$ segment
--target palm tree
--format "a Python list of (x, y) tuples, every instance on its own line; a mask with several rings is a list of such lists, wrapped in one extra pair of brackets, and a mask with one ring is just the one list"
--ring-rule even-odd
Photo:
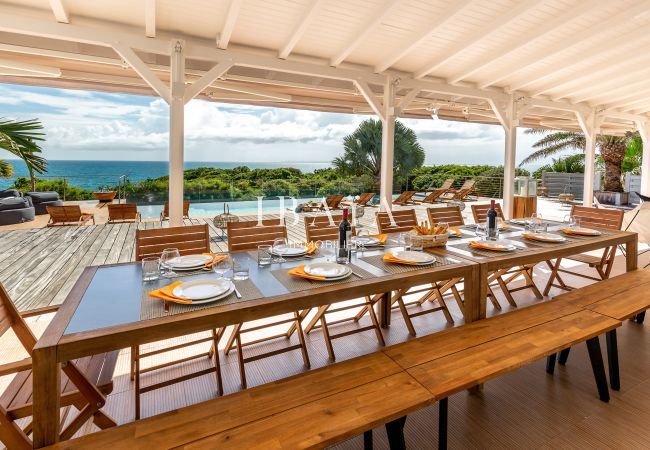
[[(623, 136), (597, 135), (596, 145), (604, 162), (605, 168), (605, 179), (604, 190), (612, 192), (623, 192), (621, 180), (622, 165), (625, 158), (627, 147), (634, 137), (634, 133), (628, 133)], [(536, 150), (521, 162), (519, 166), (554, 155), (567, 150), (579, 150), (584, 152), (586, 141), (583, 134), (569, 131), (558, 131), (547, 134), (533, 145)], [(549, 130), (541, 129), (527, 129), (526, 134), (545, 134)]]
[[(345, 137), (343, 141), (344, 147), (343, 155), (334, 159), (332, 163), (340, 173), (357, 176), (368, 175), (378, 180), (380, 176), (381, 167), (382, 121), (373, 119), (367, 119), (361, 123), (353, 133)], [(419, 143), (415, 132), (400, 122), (396, 122), (395, 127), (394, 156), (394, 175), (398, 178), (404, 178), (413, 170), (422, 166), (424, 162), (425, 154), (424, 150)]]
[[(35, 173), (43, 174), (47, 168), (47, 162), (40, 154), (42, 150), (37, 142), (44, 141), (44, 133), (38, 131), (43, 129), (43, 125), (37, 119), (18, 121), (0, 118), (0, 148), (10, 152), (24, 161), (30, 174), (32, 189), (35, 190), (35, 184), (36, 180)], [(0, 174), (4, 174), (4, 176), (11, 176), (13, 171), (6, 160), (0, 160)]]

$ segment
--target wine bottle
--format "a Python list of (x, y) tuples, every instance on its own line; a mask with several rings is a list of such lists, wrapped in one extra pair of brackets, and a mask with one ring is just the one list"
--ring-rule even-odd
[(488, 223), (487, 232), (487, 240), (497, 240), (498, 236), (497, 221), (497, 212), (495, 206), (495, 200), (491, 200), (491, 206), (487, 213), (487, 219)]
[(349, 211), (346, 207), (343, 211), (343, 217), (339, 225), (339, 232), (338, 253), (337, 262), (345, 264), (349, 262), (350, 256), (350, 249), (352, 228), (350, 223), (348, 219), (348, 211)]

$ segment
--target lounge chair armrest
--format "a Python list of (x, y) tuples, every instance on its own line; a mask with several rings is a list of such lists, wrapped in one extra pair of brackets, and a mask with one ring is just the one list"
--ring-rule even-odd
[(29, 357), (22, 360), (14, 362), (2, 364), (0, 366), (0, 376), (3, 376), (13, 374), (27, 370), (32, 369), (32, 359), (33, 358)]
[(44, 307), (38, 308), (20, 313), (22, 318), (27, 318), (56, 312), (60, 307), (62, 305), (52, 305)]

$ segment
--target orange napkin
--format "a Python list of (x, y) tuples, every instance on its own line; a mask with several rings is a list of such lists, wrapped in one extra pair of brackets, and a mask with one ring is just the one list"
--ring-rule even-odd
[(209, 268), (210, 267), (214, 264), (222, 261), (226, 259), (228, 255), (209, 253), (203, 253), (203, 255), (210, 256), (212, 257), (212, 261), (205, 264), (205, 267)]
[(561, 228), (560, 231), (565, 232), (563, 233), (569, 234), (587, 236), (592, 236), (597, 235), (597, 233), (591, 232), (586, 232), (565, 228)]
[(381, 244), (384, 244), (388, 237), (388, 234), (376, 234), (378, 235), (373, 235), (368, 237), (373, 237), (377, 239), (378, 239)]
[(304, 244), (307, 250), (306, 253), (308, 255), (314, 254), (318, 249), (319, 248), (319, 244), (313, 241), (311, 241), (309, 242)]
[(314, 280), (320, 280), (318, 281), (326, 280), (326, 277), (309, 275), (304, 270), (305, 265), (301, 265), (289, 270), (288, 273), (290, 275), (304, 278)]
[(185, 299), (180, 298), (173, 295), (173, 289), (182, 284), (182, 281), (176, 281), (164, 287), (155, 290), (148, 293), (152, 297), (177, 303), (186, 304), (190, 304), (193, 302), (191, 300)]
[(476, 241), (470, 241), (469, 244), (472, 247), (479, 249), (486, 249), (496, 251), (505, 251), (505, 249), (497, 248), (485, 245), (480, 244)]
[(457, 234), (457, 235), (461, 235), (462, 233), (460, 229), (456, 227), (450, 227), (449, 230)]
[(528, 233), (524, 233), (523, 235), (522, 233), (522, 237), (529, 239), (540, 241), (551, 242), (556, 242), (556, 240), (538, 236), (534, 236), (534, 235)]
[(416, 262), (408, 261), (396, 257), (390, 252), (388, 252), (384, 254), (383, 259), (384, 262), (388, 262), (402, 264), (414, 265), (418, 265)]

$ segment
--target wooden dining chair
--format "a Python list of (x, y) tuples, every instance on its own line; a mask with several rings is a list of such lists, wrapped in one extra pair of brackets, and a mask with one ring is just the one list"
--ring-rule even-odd
[[(135, 418), (140, 419), (140, 408), (142, 394), (193, 378), (215, 372), (218, 396), (223, 394), (223, 388), (218, 350), (218, 343), (226, 329), (212, 329), (209, 336), (193, 337), (188, 341), (180, 343), (164, 342), (169, 345), (155, 345), (153, 349), (144, 350), (139, 346), (131, 347), (131, 379), (135, 381)], [(181, 255), (201, 254), (210, 252), (210, 242), (208, 224), (143, 230), (136, 230), (135, 255), (137, 262), (146, 257), (160, 257), (163, 251), (168, 248), (177, 248)], [(177, 365), (203, 357), (214, 358), (214, 366), (145, 386), (141, 386), (141, 375), (147, 373)], [(141, 367), (141, 360), (207, 342), (212, 342), (209, 351), (182, 357), (144, 368)]]
[[(544, 291), (544, 295), (548, 295), (552, 287), (556, 287), (564, 290), (572, 290), (574, 288), (566, 284), (559, 273), (564, 273), (583, 278), (595, 281), (600, 281), (609, 278), (614, 262), (616, 255), (617, 246), (612, 246), (604, 249), (602, 255), (598, 256), (586, 254), (578, 254), (563, 258), (557, 258), (555, 261), (549, 260), (547, 264), (551, 270), (551, 274)], [(571, 214), (576, 220), (578, 224), (582, 227), (594, 228), (606, 230), (621, 230), (623, 222), (624, 214), (623, 210), (595, 208), (573, 205), (571, 210)], [(591, 268), (595, 269), (597, 276), (593, 276), (572, 270), (566, 269), (561, 267), (561, 263), (564, 258), (586, 264)]]
[(430, 224), (447, 223), (451, 227), (458, 227), (466, 225), (459, 206), (444, 206), (442, 207), (437, 207), (427, 208), (427, 214)]
[[(163, 209), (160, 216), (160, 220), (161, 222), (169, 218), (169, 203), (165, 202)], [(183, 218), (185, 219), (189, 219), (189, 214), (190, 202), (189, 200), (185, 200), (184, 202), (183, 200)]]
[(416, 191), (406, 191), (402, 193), (392, 202), (393, 204), (402, 205), (413, 204), (412, 198), (416, 193)]
[(112, 223), (130, 221), (141, 222), (141, 214), (137, 210), (137, 205), (134, 203), (126, 203), (122, 204), (116, 203), (109, 203), (108, 206), (108, 223)]
[[(15, 375), (0, 396), (0, 442), (9, 449), (25, 450), (34, 448), (30, 436), (33, 425), (30, 421), (21, 427), (16, 421), (32, 416), (32, 396), (33, 392), (32, 373), (32, 353), (37, 341), (35, 336), (25, 321), (25, 318), (56, 312), (58, 306), (41, 308), (23, 313), (19, 313), (2, 284), (0, 282), (0, 336), (12, 330), (29, 357), (18, 361), (0, 363), (0, 376)], [(89, 420), (102, 429), (116, 426), (116, 422), (102, 410), (106, 402), (106, 397), (113, 391), (113, 377), (118, 355), (118, 351), (114, 351), (68, 362), (62, 365), (60, 406), (62, 410), (59, 415), (59, 440), (68, 440)], [(77, 415), (70, 420), (73, 405), (78, 411)]]
[[(332, 340), (353, 334), (373, 330), (380, 345), (384, 347), (385, 343), (373, 306), (382, 298), (383, 294), (373, 295), (365, 296), (362, 302), (354, 300), (347, 302), (320, 306), (313, 317), (306, 326), (304, 331), (308, 334), (315, 329), (320, 328), (323, 334), (329, 356), (332, 361), (336, 360)], [(337, 215), (306, 217), (304, 221), (307, 242), (332, 242), (338, 240), (338, 224), (342, 219), (342, 214)], [(338, 334), (334, 334), (331, 327), (334, 325), (347, 323), (351, 321), (358, 322), (366, 313), (370, 316), (371, 324), (367, 326), (359, 327)], [(327, 321), (327, 316), (340, 313), (356, 309), (357, 313), (353, 316), (340, 318), (332, 321)], [(309, 311), (303, 311), (302, 315), (306, 317)], [(353, 226), (352, 232), (354, 236), (355, 231)]]
[[(490, 275), (490, 282), (496, 282), (511, 306), (516, 307), (517, 305), (512, 294), (515, 292), (527, 289), (531, 289), (536, 298), (542, 299), (543, 297), (533, 280), (534, 268), (536, 264), (528, 264), (510, 268), (499, 269)], [(472, 213), (476, 224), (485, 223), (487, 220), (487, 214), (492, 205), (488, 204), (482, 204), (480, 205), (471, 205)], [(501, 205), (495, 202), (495, 208), (498, 218), (505, 220)], [(525, 279), (526, 284), (522, 286), (511, 287), (510, 284), (521, 277)], [(500, 309), (500, 306), (493, 292), (490, 288), (488, 293), (494, 306)]]
[(62, 225), (76, 225), (80, 226), (90, 221), (95, 225), (95, 218), (93, 214), (82, 212), (79, 205), (67, 205), (63, 206), (47, 206), (47, 211), (50, 217), (47, 227)]
[[(295, 350), (301, 350), (305, 367), (309, 369), (310, 363), (302, 326), (303, 314), (299, 311), (294, 311), (293, 316), (287, 319), (287, 315), (268, 318), (274, 321), (270, 323), (265, 323), (244, 328), (244, 322), (235, 325), (228, 339), (224, 350), (226, 355), (236, 346), (238, 353), (238, 359), (242, 386), (244, 390), (247, 386), (245, 364), (251, 362)], [(249, 221), (231, 222), (227, 224), (228, 247), (229, 251), (255, 250), (260, 245), (272, 245), (275, 238), (287, 238), (287, 230), (283, 219), (266, 219), (262, 221)], [(243, 351), (245, 347), (283, 338), (290, 338), (293, 332), (297, 333), (299, 343), (294, 345), (288, 345), (282, 348), (266, 352), (257, 352), (254, 356), (245, 357)], [(247, 342), (242, 342), (242, 335), (275, 327), (290, 323), (290, 328), (285, 332)]]
[[(455, 323), (448, 309), (445, 298), (455, 284), (451, 280), (434, 282), (424, 288), (419, 287), (408, 289), (398, 289), (391, 294), (391, 306), (393, 310), (398, 308), (401, 312), (408, 330), (412, 336), (416, 336), (416, 331), (412, 322), (412, 318), (422, 315), (441, 311), (444, 315), (448, 323)], [(416, 213), (414, 209), (406, 209), (391, 212), (378, 212), (376, 215), (378, 229), (380, 233), (399, 233), (412, 231), (414, 226), (418, 225)], [(425, 293), (418, 300), (407, 302), (404, 301), (404, 296)], [(428, 301), (435, 305), (436, 301), (438, 305), (428, 310), (421, 307)], [(462, 306), (462, 299), (458, 298), (457, 300)], [(409, 308), (414, 309), (417, 307), (416, 311), (410, 312)]]

